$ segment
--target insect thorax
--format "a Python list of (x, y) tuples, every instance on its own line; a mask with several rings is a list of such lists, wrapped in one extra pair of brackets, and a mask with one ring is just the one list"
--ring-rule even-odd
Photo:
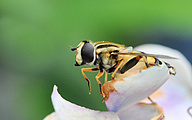
[(122, 56), (120, 55), (114, 55), (110, 53), (114, 52), (112, 53), (117, 52), (118, 52), (123, 48), (115, 47), (111, 46), (113, 47), (101, 48), (97, 48), (96, 51), (96, 60), (94, 65), (102, 70), (104, 69), (106, 72), (110, 73), (114, 71), (115, 69), (115, 67), (122, 58)]

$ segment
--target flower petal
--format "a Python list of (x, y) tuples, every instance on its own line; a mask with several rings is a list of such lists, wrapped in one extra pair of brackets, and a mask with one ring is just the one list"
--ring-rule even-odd
[(104, 112), (91, 110), (80, 106), (78, 106), (74, 104), (67, 101), (61, 97), (57, 90), (57, 88), (55, 85), (53, 91), (51, 98), (52, 98), (52, 102), (57, 115), (58, 116), (60, 120), (119, 120), (119, 118), (115, 113), (111, 112)]
[(165, 59), (161, 58), (161, 60), (163, 60), (167, 62), (176, 68), (176, 75), (171, 77), (172, 79), (173, 77), (174, 82), (178, 82), (177, 83), (182, 85), (186, 87), (192, 91), (192, 70), (190, 62), (188, 61), (182, 53), (174, 49), (169, 48), (165, 46), (154, 44), (144, 44), (146, 45), (141, 45), (137, 47), (134, 48), (137, 50), (139, 50), (147, 53), (156, 54), (168, 55), (169, 56), (179, 58), (177, 59)]
[[(170, 80), (166, 82), (164, 86), (161, 87), (159, 91), (160, 94), (159, 95), (157, 92), (151, 97), (155, 99), (153, 100), (158, 103), (161, 107), (163, 107), (166, 118), (171, 120), (180, 119), (186, 120), (191, 119), (191, 116), (187, 113), (187, 109), (191, 106), (192, 106), (192, 73), (191, 66), (190, 62), (186, 59), (184, 55), (183, 55), (178, 51), (164, 46), (153, 44), (145, 44), (147, 45), (142, 45), (135, 48), (135, 49), (140, 50), (147, 53), (160, 54), (176, 57), (178, 58), (178, 60), (174, 60), (166, 59), (165, 61), (167, 62), (176, 68), (177, 74), (174, 76), (170, 77)], [(180, 113), (176, 115), (175, 113)]]
[[(108, 82), (103, 85), (103, 93), (109, 93), (109, 96), (108, 100), (105, 102), (107, 107), (109, 111), (116, 112), (124, 111), (124, 109), (126, 109), (151, 95), (154, 92), (158, 89), (166, 82), (169, 77), (168, 69), (166, 65), (164, 63), (160, 66), (157, 66), (151, 67), (147, 69), (143, 70), (139, 73), (135, 75), (122, 79), (116, 79)], [(116, 90), (117, 91), (116, 93), (113, 89), (111, 92), (111, 88)], [(105, 96), (108, 96), (108, 95), (105, 94)]]
[(59, 119), (55, 112), (54, 112), (50, 114), (43, 119), (44, 120), (59, 120)]
[(162, 118), (164, 117), (162, 109), (158, 107), (159, 106), (155, 103), (149, 104), (143, 103), (139, 103), (137, 104), (136, 104), (121, 112), (117, 112), (117, 113), (121, 120), (128, 120), (126, 119), (135, 120), (151, 120), (149, 119), (154, 118), (153, 120), (158, 120), (156, 119), (155, 119), (156, 117), (159, 118), (159, 117)]
[[(161, 90), (163, 94), (159, 96), (153, 97), (151, 98), (155, 98), (153, 100), (159, 104), (164, 110), (164, 111), (166, 118), (166, 119), (175, 120), (179, 119), (180, 120), (190, 120), (191, 118), (192, 117), (188, 114), (187, 110), (191, 105), (192, 107), (192, 98), (191, 91), (187, 91), (185, 88), (184, 90), (182, 85), (176, 84), (170, 80), (163, 86), (159, 89)], [(175, 113), (180, 113), (176, 115)]]

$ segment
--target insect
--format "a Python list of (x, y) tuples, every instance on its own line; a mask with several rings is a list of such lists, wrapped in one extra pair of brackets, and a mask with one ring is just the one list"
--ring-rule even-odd
[[(163, 55), (157, 55), (144, 53), (139, 51), (135, 51), (132, 47), (126, 47), (123, 45), (118, 44), (110, 42), (103, 42), (105, 41), (93, 43), (90, 41), (83, 41), (75, 48), (72, 47), (71, 50), (74, 51), (76, 50), (75, 61), (75, 66), (88, 65), (93, 65), (96, 67), (94, 68), (82, 68), (81, 70), (82, 74), (88, 83), (89, 89), (89, 93), (90, 95), (91, 91), (90, 81), (84, 73), (84, 71), (99, 71), (99, 72), (96, 77), (95, 77), (99, 85), (100, 93), (101, 94), (102, 94), (101, 85), (101, 81), (100, 83), (99, 79), (103, 74), (105, 71), (105, 82), (107, 82), (107, 77), (108, 73), (111, 73), (111, 78), (114, 79), (115, 74), (123, 74), (128, 71), (131, 72), (137, 70), (146, 69), (153, 66), (157, 66), (161, 65), (164, 62), (162, 61), (157, 58), (163, 58), (176, 59), (176, 58)], [(175, 75), (176, 73), (175, 68), (173, 67), (169, 64), (165, 62), (164, 63), (167, 65), (170, 74)]]

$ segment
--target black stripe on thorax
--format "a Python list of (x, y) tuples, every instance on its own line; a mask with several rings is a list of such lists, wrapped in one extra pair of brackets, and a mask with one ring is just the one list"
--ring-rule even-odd
[(110, 47), (118, 47), (118, 46), (110, 44), (106, 44), (104, 45), (100, 45), (96, 48), (98, 49)]

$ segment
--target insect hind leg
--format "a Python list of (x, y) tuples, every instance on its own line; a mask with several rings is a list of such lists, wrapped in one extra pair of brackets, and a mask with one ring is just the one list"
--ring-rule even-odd
[[(149, 66), (149, 62), (147, 61), (147, 57), (146, 56), (142, 56), (143, 59), (147, 68), (151, 67)], [(149, 97), (148, 96), (148, 100), (152, 102), (150, 103), (156, 103)]]
[(168, 63), (164, 62), (168, 68), (169, 72), (169, 74), (174, 75), (176, 75), (176, 71), (175, 68)]

